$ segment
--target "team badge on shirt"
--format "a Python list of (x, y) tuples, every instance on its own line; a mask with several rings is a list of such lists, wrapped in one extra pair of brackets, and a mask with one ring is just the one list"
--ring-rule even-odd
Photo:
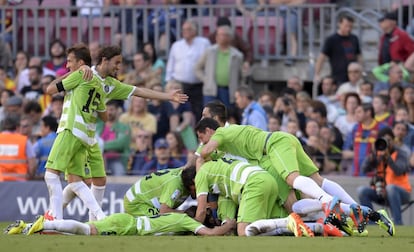
[(174, 191), (171, 196), (171, 199), (175, 201), (179, 198), (181, 194), (180, 189), (179, 191), (178, 189)]

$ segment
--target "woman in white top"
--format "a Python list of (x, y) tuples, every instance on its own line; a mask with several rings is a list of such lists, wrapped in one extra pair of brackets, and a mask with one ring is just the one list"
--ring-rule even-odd
[(354, 126), (357, 122), (355, 118), (355, 109), (361, 104), (361, 100), (358, 94), (353, 92), (352, 92), (345, 94), (344, 102), (344, 106), (346, 114), (344, 115), (339, 116), (336, 120), (334, 124), (338, 129), (341, 133), (344, 140), (345, 140), (346, 136), (351, 132)]

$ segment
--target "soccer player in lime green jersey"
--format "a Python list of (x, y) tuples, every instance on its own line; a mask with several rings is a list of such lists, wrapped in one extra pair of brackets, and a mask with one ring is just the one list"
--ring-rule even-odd
[[(237, 207), (237, 232), (239, 236), (244, 236), (246, 226), (255, 220), (274, 218), (287, 215), (283, 208), (276, 204), (278, 193), (276, 181), (270, 174), (258, 166), (237, 160), (218, 159), (206, 162), (201, 167), (197, 173), (195, 179), (195, 186), (197, 198), (197, 211), (195, 219), (199, 221), (204, 220), (207, 207), (207, 194), (212, 193), (219, 194), (218, 209), (220, 218), (222, 219), (235, 217)], [(223, 198), (232, 200), (235, 207), (231, 210), (227, 203), (224, 212), (221, 203)]]
[(124, 200), (124, 206), (125, 212), (134, 216), (150, 216), (172, 212), (182, 212), (175, 209), (178, 207), (187, 199), (190, 194), (190, 186), (194, 184), (193, 179), (195, 175), (195, 169), (188, 169), (176, 168), (174, 169), (168, 169), (154, 172), (140, 179), (125, 193)]
[[(92, 68), (93, 76), (92, 80), (86, 82), (80, 78), (82, 72), (76, 70), (83, 65), (76, 50), (67, 52), (68, 66), (71, 70), (70, 74), (56, 80), (50, 84), (46, 92), (53, 94), (62, 91), (66, 92), (63, 112), (58, 131), (61, 139), (65, 139), (62, 135), (68, 135), (79, 144), (79, 149), (70, 151), (71, 146), (66, 144), (66, 139), (53, 146), (57, 151), (52, 151), (47, 164), (47, 171), (45, 175), (45, 180), (48, 186), (50, 197), (52, 214), (59, 219), (63, 216), (62, 203), (62, 191), (58, 174), (63, 171), (67, 171), (69, 187), (78, 197), (83, 193), (90, 195), (85, 191), (90, 189), (81, 181), (85, 174), (85, 165), (87, 156), (92, 176), (92, 191), (96, 191), (95, 196), (101, 202), (106, 182), (106, 177), (102, 155), (95, 139), (96, 119), (98, 114), (105, 120), (105, 100), (110, 99), (127, 99), (132, 95), (153, 99), (171, 100), (182, 103), (188, 99), (187, 95), (181, 94), (179, 90), (174, 90), (168, 93), (159, 92), (144, 88), (140, 88), (119, 82), (114, 78), (122, 63), (121, 48), (114, 46), (108, 46), (101, 49), (97, 66)], [(97, 220), (105, 216), (100, 208), (99, 204), (95, 204), (91, 198), (82, 199)], [(65, 156), (70, 157), (66, 160), (60, 160), (63, 149), (67, 152)], [(76, 164), (72, 160), (77, 160)], [(83, 165), (80, 164), (82, 159)]]
[(225, 224), (213, 228), (209, 228), (200, 223), (183, 213), (169, 213), (150, 217), (144, 216), (137, 217), (124, 213), (117, 213), (107, 217), (103, 220), (84, 223), (73, 220), (64, 220), (44, 221), (44, 217), (40, 216), (34, 223), (26, 228), (22, 233), (29, 235), (43, 231), (56, 231), (64, 233), (82, 235), (134, 235), (141, 236), (170, 234), (175, 233), (177, 234), (187, 232), (192, 232), (198, 235), (225, 235), (235, 227), (235, 220), (227, 220)]

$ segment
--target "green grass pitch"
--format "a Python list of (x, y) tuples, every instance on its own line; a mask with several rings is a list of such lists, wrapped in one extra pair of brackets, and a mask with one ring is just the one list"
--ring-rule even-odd
[[(53, 251), (66, 252), (95, 251), (130, 252), (134, 251), (163, 252), (177, 251), (186, 252), (221, 251), (231, 252), (235, 251), (240, 252), (257, 252), (261, 251), (288, 252), (298, 251), (303, 252), (323, 251), (338, 252), (377, 252), (382, 251), (393, 252), (402, 251), (406, 252), (410, 251), (414, 251), (414, 226), (400, 226), (396, 228), (396, 236), (391, 237), (382, 230), (376, 225), (368, 226), (369, 237), (347, 237), (343, 238), (327, 237), (304, 238), (286, 237), (237, 237), (233, 236), (221, 237), (179, 236), (163, 236), (159, 237), (149, 236), (145, 237), (135, 236), (75, 236), (53, 235), (35, 235), (31, 236), (17, 235), (0, 235), (0, 251), (27, 251), (34, 252), (38, 251), (45, 252)], [(8, 223), (0, 223), (1, 230), (5, 229)]]

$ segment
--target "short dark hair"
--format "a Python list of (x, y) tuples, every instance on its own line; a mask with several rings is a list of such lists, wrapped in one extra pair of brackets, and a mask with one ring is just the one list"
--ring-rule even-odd
[(58, 123), (56, 118), (53, 116), (46, 116), (41, 119), (44, 125), (50, 129), (52, 131), (56, 132), (58, 127)]
[(196, 170), (195, 166), (191, 166), (184, 169), (183, 170), (181, 174), (181, 177), (184, 188), (189, 191), (190, 189), (190, 187), (194, 185), (194, 179), (196, 175)]
[(19, 125), (20, 123), (20, 116), (17, 114), (8, 114), (3, 120), (1, 124), (2, 124), (2, 130), (13, 131), (15, 131)]
[(395, 136), (391, 128), (389, 127), (384, 127), (386, 128), (381, 128), (383, 129), (379, 130), (377, 137), (378, 138), (382, 138), (386, 136), (387, 135), (393, 137), (391, 138), (395, 138)]
[(318, 113), (319, 114), (324, 118), (328, 117), (327, 116), (327, 110), (325, 104), (318, 100), (313, 100), (312, 103), (312, 108), (314, 113)]
[(40, 66), (31, 66), (27, 67), (30, 69), (34, 69), (38, 75), (42, 75), (43, 73), (43, 68)]
[(120, 106), (118, 101), (116, 100), (109, 100), (106, 104), (106, 106), (115, 106), (117, 108), (121, 107)]
[(340, 23), (344, 20), (346, 20), (352, 23), (354, 23), (354, 18), (348, 15), (341, 15), (340, 17), (339, 15), (338, 22), (339, 23)]
[(204, 107), (209, 109), (210, 112), (213, 117), (216, 116), (219, 118), (220, 122), (226, 122), (228, 119), (228, 115), (226, 106), (220, 101), (218, 100), (214, 100), (216, 101), (211, 101), (206, 104), (205, 105)]
[(215, 130), (220, 127), (219, 123), (215, 120), (211, 118), (202, 118), (198, 123), (195, 128), (195, 131), (198, 132), (205, 133), (206, 129), (209, 128)]
[(89, 47), (82, 43), (79, 44), (76, 44), (71, 47), (69, 47), (66, 51), (67, 54), (73, 53), (76, 59), (79, 60), (83, 60), (86, 65), (91, 66), (92, 62), (91, 55), (90, 57), (90, 52)]
[(109, 60), (116, 56), (121, 55), (122, 51), (120, 47), (118, 46), (105, 46), (100, 49), (98, 59), (97, 65), (100, 65), (102, 62), (103, 58), (105, 58), (108, 60)]
[(41, 113), (42, 111), (42, 109), (39, 103), (38, 102), (33, 100), (34, 101), (28, 101), (24, 106), (23, 110), (24, 114), (28, 114), (33, 111), (33, 112), (37, 113)]
[(360, 105), (364, 111), (370, 111), (372, 119), (373, 118), (375, 117), (375, 112), (372, 104), (370, 103), (363, 103)]

